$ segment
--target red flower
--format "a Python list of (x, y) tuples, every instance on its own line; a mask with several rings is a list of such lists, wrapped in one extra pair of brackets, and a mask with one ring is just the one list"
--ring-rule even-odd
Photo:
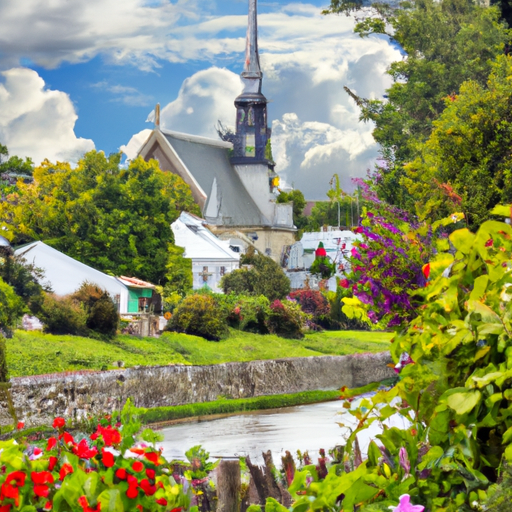
[(49, 471), (53, 471), (58, 461), (58, 458), (53, 456), (50, 456), (49, 459), (49, 464), (48, 469)]
[(20, 487), (24, 486), (26, 477), (27, 475), (22, 471), (14, 471), (9, 474), (6, 478), (5, 483), (10, 485), (14, 485), (18, 487)]
[(52, 509), (53, 503), (50, 501), (48, 501), (43, 508), (44, 511), (48, 511)]
[(0, 506), (0, 512), (10, 512), (11, 508), (11, 505), (9, 504), (5, 505)]
[(15, 486), (11, 485), (6, 482), (4, 482), (1, 487), (0, 490), (0, 501), (2, 501), (6, 498), (13, 499), (15, 502), (16, 507), (18, 507), (19, 503), (19, 491), (17, 486)]
[(25, 424), (23, 423), (25, 422), (20, 422), (22, 421), (18, 422), (17, 427), (18, 431), (19, 430), (23, 429)]
[(135, 461), (132, 465), (132, 467), (133, 471), (137, 472), (141, 472), (144, 468), (144, 467), (143, 463), (139, 461)]
[(154, 479), (155, 477), (155, 470), (149, 469), (147, 469), (146, 472), (147, 477), (150, 479)]
[(422, 271), (426, 279), (428, 279), (430, 275), (430, 264), (428, 263), (424, 265), (423, 264)]
[(165, 498), (161, 498), (156, 500), (156, 503), (163, 506), (167, 506), (168, 503), (166, 499)]
[(350, 284), (348, 279), (344, 278), (346, 279), (342, 279), (339, 281), (339, 285), (344, 288), (349, 288)]
[(48, 497), (49, 493), (49, 488), (47, 485), (43, 485), (37, 484), (38, 485), (34, 485), (34, 493), (36, 496), (43, 497)]
[(58, 418), (55, 418), (52, 427), (53, 425), (53, 428), (59, 429), (65, 426), (65, 419), (61, 417), (56, 417)]
[(48, 440), (47, 444), (46, 451), (50, 451), (55, 447), (57, 443), (57, 439), (54, 437), (50, 437)]
[(144, 454), (145, 458), (156, 465), (159, 465), (158, 461), (159, 457), (159, 453), (157, 452), (148, 452)]
[(147, 496), (151, 496), (156, 493), (156, 488), (154, 485), (150, 484), (149, 480), (143, 478), (140, 482), (140, 486)]
[(363, 228), (360, 226), (359, 226), (355, 228), (354, 231), (356, 233), (361, 233), (363, 232)]
[(59, 439), (63, 438), (64, 439), (64, 443), (68, 446), (70, 446), (74, 444), (74, 439), (72, 435), (67, 432), (62, 433), (64, 434), (59, 435)]
[(116, 472), (115, 474), (118, 478), (122, 480), (126, 479), (127, 476), (126, 469), (122, 468), (119, 468)]
[(98, 451), (96, 447), (90, 449), (87, 443), (86, 439), (82, 439), (79, 444), (73, 447), (73, 453), (77, 455), (80, 458), (85, 459), (89, 459), (97, 455)]
[(485, 243), (485, 247), (492, 247), (493, 245), (493, 239), (492, 238), (488, 239)]
[(115, 460), (114, 461), (114, 456), (111, 452), (107, 451), (103, 448), (102, 451), (102, 461), (105, 466), (109, 468), (114, 466)]
[(59, 474), (61, 482), (64, 479), (67, 474), (70, 474), (74, 472), (73, 468), (70, 463), (66, 463), (62, 465), (62, 466)]
[(31, 474), (31, 478), (34, 484), (42, 484), (53, 483), (54, 481), (53, 474), (48, 471), (44, 471), (40, 472), (32, 472)]
[(181, 512), (183, 510), (182, 507), (179, 507), (172, 509), (171, 512)]
[(135, 507), (141, 512), (143, 512), (143, 509), (142, 504), (141, 506), (140, 504)]
[(137, 498), (138, 494), (138, 490), (137, 486), (130, 486), (126, 492), (126, 496), (131, 499), (133, 499)]

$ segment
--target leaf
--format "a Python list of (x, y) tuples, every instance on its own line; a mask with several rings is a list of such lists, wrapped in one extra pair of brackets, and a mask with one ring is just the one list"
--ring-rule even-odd
[(269, 497), (266, 501), (265, 508), (265, 512), (289, 512), (288, 509), (278, 502), (278, 501), (273, 498)]
[(451, 242), (457, 250), (464, 254), (468, 254), (471, 252), (475, 239), (475, 235), (465, 228), (453, 232), (449, 237)]
[(475, 391), (468, 391), (466, 392), (458, 392), (451, 395), (446, 399), (448, 406), (455, 411), (458, 415), (462, 415), (467, 413), (471, 411), (478, 403), (482, 397), (481, 392), (477, 390)]
[(501, 323), (501, 317), (496, 313), (488, 306), (479, 301), (475, 300), (468, 300), (466, 308), (467, 306), (468, 313), (477, 313), (481, 315), (481, 321), (485, 323)]
[(482, 300), (485, 294), (489, 280), (489, 278), (486, 274), (478, 277), (474, 280), (473, 289), (470, 294), (469, 300), (473, 300), (478, 301)]
[(124, 512), (124, 508), (119, 489), (110, 489), (102, 492), (98, 497), (98, 501), (101, 505), (101, 512)]
[(490, 214), (512, 218), (512, 209), (511, 205), (496, 205), (490, 212)]

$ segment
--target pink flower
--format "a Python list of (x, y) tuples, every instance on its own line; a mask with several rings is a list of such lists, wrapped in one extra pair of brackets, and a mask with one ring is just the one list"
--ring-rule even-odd
[(424, 506), (420, 505), (414, 505), (410, 503), (410, 495), (406, 494), (399, 497), (399, 503), (396, 507), (392, 509), (392, 512), (424, 512)]
[(399, 460), (400, 464), (405, 471), (407, 477), (409, 475), (410, 471), (410, 463), (406, 449), (402, 446), (399, 451)]

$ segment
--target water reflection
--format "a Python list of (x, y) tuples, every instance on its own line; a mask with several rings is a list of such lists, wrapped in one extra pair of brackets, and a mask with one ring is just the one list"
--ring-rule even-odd
[[(288, 449), (294, 456), (297, 450), (307, 451), (316, 459), (319, 449), (323, 448), (327, 450), (338, 444), (343, 444), (346, 430), (339, 427), (338, 422), (354, 426), (354, 418), (342, 409), (342, 403), (338, 401), (264, 411), (259, 411), (215, 420), (177, 425), (162, 430), (164, 437), (164, 456), (169, 460), (173, 458), (183, 459), (186, 450), (195, 445), (201, 444), (212, 456), (230, 457), (250, 455), (253, 461), (262, 462), (261, 452), (271, 449), (275, 462), (279, 462), (279, 458)], [(366, 449), (369, 439), (379, 433), (379, 427), (375, 422), (367, 432), (359, 437), (362, 451)]]

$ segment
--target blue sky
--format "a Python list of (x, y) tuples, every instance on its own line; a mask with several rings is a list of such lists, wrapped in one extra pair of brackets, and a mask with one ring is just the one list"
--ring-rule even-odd
[[(52, 0), (43, 8), (38, 0), (2, 0), (0, 8), (0, 141), (8, 146), (12, 154), (32, 157), (37, 165), (43, 159), (76, 161), (83, 152), (94, 148), (110, 153), (122, 149), (132, 158), (152, 126), (145, 121), (157, 102), (161, 103), (163, 128), (214, 137), (217, 119), (229, 126), (234, 122), (233, 100), (240, 91), (238, 75), (242, 68), (248, 0), (86, 0)], [(364, 175), (378, 153), (371, 135), (372, 126), (358, 123), (358, 109), (342, 89), (345, 84), (365, 97), (381, 97), (390, 82), (385, 72), (389, 64), (401, 55), (384, 37), (360, 38), (352, 32), (354, 20), (343, 16), (320, 16), (327, 2), (315, 0), (258, 2), (260, 55), (264, 74), (263, 91), (269, 100), (269, 119), (272, 123), (274, 155), (284, 182), (301, 189), (309, 199), (323, 199), (333, 172), (339, 173), (344, 188), (351, 189), (351, 177)]]

